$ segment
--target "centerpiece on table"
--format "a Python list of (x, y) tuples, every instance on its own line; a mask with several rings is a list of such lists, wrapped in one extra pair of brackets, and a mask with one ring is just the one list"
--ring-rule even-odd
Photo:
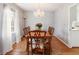
[(36, 24), (37, 30), (41, 30), (42, 26), (42, 24), (40, 23), (38, 23)]

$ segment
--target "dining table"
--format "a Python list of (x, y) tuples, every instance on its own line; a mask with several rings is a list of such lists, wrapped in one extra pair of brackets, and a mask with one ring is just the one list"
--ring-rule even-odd
[[(51, 39), (52, 39), (52, 35), (48, 33), (48, 31), (45, 31), (45, 30), (30, 30), (27, 35), (24, 36), (26, 37), (27, 40), (27, 48), (26, 49), (27, 50), (27, 53), (28, 55), (30, 54), (29, 49), (31, 49), (31, 53), (33, 55), (33, 49), (32, 46), (33, 46), (33, 39), (40, 39), (41, 37), (42, 39), (48, 39), (48, 53), (49, 55), (51, 54)], [(45, 49), (42, 49), (43, 50), (43, 54), (45, 54), (46, 51), (45, 51)], [(46, 45), (45, 42), (43, 44)], [(29, 44), (30, 44), (30, 47), (29, 47)], [(30, 48), (31, 47), (31, 48)]]

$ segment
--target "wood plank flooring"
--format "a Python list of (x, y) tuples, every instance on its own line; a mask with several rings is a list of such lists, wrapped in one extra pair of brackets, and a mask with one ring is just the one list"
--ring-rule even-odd
[[(52, 37), (52, 42), (51, 40), (52, 44), (51, 42), (52, 50), (52, 55), (79, 55), (79, 48), (69, 48), (60, 41), (55, 37)], [(17, 44), (14, 44), (13, 46), (13, 50), (9, 52), (6, 53), (6, 55), (27, 55), (26, 46), (27, 43), (25, 42), (28, 41), (24, 38), (22, 38), (22, 41)]]

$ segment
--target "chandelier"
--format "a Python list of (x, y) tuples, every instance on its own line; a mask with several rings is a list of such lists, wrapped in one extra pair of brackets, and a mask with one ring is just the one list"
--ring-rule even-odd
[(44, 12), (43, 10), (39, 9), (37, 9), (34, 13), (35, 16), (38, 17), (43, 17), (45, 13)]

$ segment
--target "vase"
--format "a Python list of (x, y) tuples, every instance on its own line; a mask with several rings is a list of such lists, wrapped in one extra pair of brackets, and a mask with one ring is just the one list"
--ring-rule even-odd
[(41, 30), (41, 27), (36, 27), (36, 30)]

